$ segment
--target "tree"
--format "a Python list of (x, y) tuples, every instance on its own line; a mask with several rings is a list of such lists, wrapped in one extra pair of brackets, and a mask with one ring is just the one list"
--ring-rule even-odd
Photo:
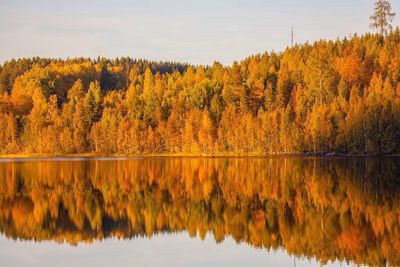
[(2, 127), (0, 127), (0, 153), (13, 153), (17, 152), (18, 146), (16, 138), (17, 136), (17, 127), (15, 119), (12, 114), (10, 114), (0, 113), (0, 125), (2, 125)]
[(106, 64), (104, 62), (100, 73), (100, 87), (103, 93), (104, 92), (111, 89), (113, 89), (116, 85), (116, 83), (113, 75), (108, 69)]
[(92, 142), (94, 147), (94, 151), (97, 153), (102, 152), (109, 152), (105, 150), (105, 145), (107, 136), (101, 122), (99, 121), (93, 125), (90, 132), (90, 136), (91, 142)]
[(86, 122), (86, 126), (89, 130), (93, 123), (99, 121), (101, 117), (101, 96), (100, 85), (98, 81), (90, 83), (88, 92), (86, 94), (84, 102), (85, 118)]
[(144, 79), (144, 85), (143, 92), (142, 96), (144, 105), (143, 111), (144, 121), (150, 125), (155, 125), (155, 122), (153, 117), (153, 113), (156, 107), (157, 103), (157, 101), (156, 94), (154, 86), (155, 85), (154, 81), (154, 77), (150, 69), (151, 68), (147, 68), (145, 72)]
[(304, 80), (306, 84), (305, 95), (309, 102), (308, 103), (310, 110), (314, 104), (320, 105), (327, 102), (331, 101), (335, 93), (333, 89), (336, 80), (335, 73), (332, 66), (332, 56), (327, 47), (321, 44), (317, 44), (315, 49), (311, 52), (308, 58), (306, 63), (306, 67), (304, 75)]
[(71, 103), (71, 105), (74, 105), (83, 97), (84, 93), (83, 84), (81, 79), (79, 79), (75, 81), (75, 82), (69, 91), (68, 90), (67, 97), (68, 101), (72, 102)]
[[(55, 95), (51, 95), (49, 99), (47, 111), (46, 122), (47, 120), (46, 135), (49, 136), (56, 136), (61, 132), (62, 128), (62, 118), (60, 117), (59, 110), (57, 102), (57, 96)], [(60, 151), (61, 147), (59, 138), (48, 138), (46, 141), (46, 151), (52, 153), (56, 153)]]
[(87, 147), (88, 129), (86, 126), (85, 110), (83, 100), (82, 100), (77, 103), (73, 117), (72, 123), (73, 141), (73, 150), (77, 152), (81, 153), (85, 151)]
[(29, 115), (27, 124), (25, 128), (24, 137), (24, 143), (26, 144), (26, 148), (31, 151), (40, 153), (44, 152), (44, 145), (45, 139), (43, 134), (43, 130), (46, 126), (46, 118), (48, 106), (46, 100), (45, 96), (40, 88), (36, 88), (33, 93), (32, 99), (33, 103), (33, 107)]
[(170, 116), (169, 117), (166, 124), (166, 129), (164, 137), (166, 144), (167, 150), (174, 153), (179, 152), (181, 152), (182, 144), (182, 129), (184, 126), (183, 115), (179, 114), (179, 112), (175, 109), (173, 109)]
[(132, 119), (134, 118), (138, 118), (142, 117), (143, 106), (143, 102), (141, 98), (140, 97), (139, 93), (132, 82), (131, 83), (126, 92), (125, 99), (125, 103), (128, 117)]
[(329, 152), (331, 149), (334, 142), (332, 118), (330, 107), (326, 103), (321, 105), (315, 105), (307, 118), (305, 126), (306, 128), (306, 136), (308, 144), (314, 153), (321, 152)]
[(392, 11), (391, 5), (389, 1), (387, 0), (378, 0), (375, 2), (374, 13), (370, 18), (371, 22), (370, 27), (374, 29), (377, 29), (379, 33), (382, 37), (386, 35), (388, 32), (392, 30), (392, 26), (391, 23), (393, 20), (396, 13)]
[(206, 153), (210, 153), (213, 149), (214, 134), (213, 131), (213, 124), (208, 111), (209, 110), (205, 109), (202, 114), (202, 116), (198, 136), (201, 152)]
[(224, 86), (222, 92), (222, 96), (224, 99), (225, 103), (231, 103), (235, 104), (238, 108), (241, 97), (245, 88), (243, 84), (243, 79), (240, 67), (240, 65), (235, 61), (230, 69), (225, 73), (224, 80)]
[(293, 85), (290, 79), (290, 74), (288, 69), (286, 65), (285, 65), (280, 68), (280, 69), (278, 73), (278, 81), (276, 91), (276, 104), (280, 107), (285, 108), (288, 103), (289, 103), (290, 97), (291, 92), (293, 88)]

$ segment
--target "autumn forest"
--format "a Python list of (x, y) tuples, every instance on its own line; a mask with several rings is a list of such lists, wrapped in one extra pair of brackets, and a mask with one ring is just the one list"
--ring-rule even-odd
[(102, 58), (93, 59), (85, 58), (62, 59), (32, 58), (6, 61), (0, 68), (0, 154), (32, 153), (43, 154), (61, 154), (86, 153), (108, 155), (185, 154), (189, 155), (296, 154), (306, 153), (319, 154), (335, 153), (358, 154), (400, 153), (400, 32), (398, 28), (385, 35), (367, 33), (333, 41), (323, 40), (312, 43), (296, 44), (280, 52), (267, 52), (251, 56), (229, 66), (224, 66), (217, 62), (209, 66), (196, 66), (171, 62), (155, 62), (125, 58), (108, 59)]

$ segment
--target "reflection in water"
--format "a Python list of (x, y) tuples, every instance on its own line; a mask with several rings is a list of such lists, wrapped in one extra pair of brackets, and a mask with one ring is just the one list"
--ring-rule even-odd
[(140, 160), (108, 161), (91, 160), (73, 161), (24, 161), (0, 163), (0, 231), (9, 238), (28, 240), (51, 240), (73, 244), (111, 237), (134, 238), (138, 236), (151, 236), (155, 234), (187, 231), (190, 236), (199, 236), (203, 239), (208, 231), (218, 243), (228, 235), (238, 242), (245, 242), (255, 247), (270, 249), (284, 248), (290, 254), (315, 258), (323, 263), (336, 260), (375, 265), (400, 265), (400, 158), (362, 159), (248, 158), (149, 158)]

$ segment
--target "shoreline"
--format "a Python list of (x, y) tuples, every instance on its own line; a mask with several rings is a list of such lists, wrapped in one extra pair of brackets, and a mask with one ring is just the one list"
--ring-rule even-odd
[(313, 154), (315, 153), (273, 154), (247, 153), (239, 154), (241, 153), (227, 153), (209, 154), (197, 153), (189, 154), (185, 153), (159, 154), (140, 154), (136, 155), (114, 154), (79, 153), (75, 153), (71, 154), (0, 154), (0, 160), (27, 159), (117, 159), (131, 159), (154, 158), (184, 158), (182, 157), (191, 158), (290, 158), (294, 157), (303, 158), (361, 158), (384, 157), (400, 157), (399, 153), (387, 154), (383, 153), (359, 154), (333, 153), (325, 153), (323, 154), (319, 153)]

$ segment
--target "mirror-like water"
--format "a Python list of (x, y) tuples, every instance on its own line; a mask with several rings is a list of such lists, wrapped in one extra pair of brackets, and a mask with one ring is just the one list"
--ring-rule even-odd
[(246, 264), (284, 266), (290, 265), (303, 266), (347, 262), (353, 264), (400, 266), (400, 158), (152, 158), (116, 160), (43, 160), (21, 161), (8, 160), (0, 162), (0, 230), (3, 235), (0, 239), (0, 265), (18, 266), (26, 263), (39, 266), (51, 266), (59, 260), (69, 266), (76, 263), (98, 266), (122, 266), (136, 264), (143, 266), (240, 266)]

